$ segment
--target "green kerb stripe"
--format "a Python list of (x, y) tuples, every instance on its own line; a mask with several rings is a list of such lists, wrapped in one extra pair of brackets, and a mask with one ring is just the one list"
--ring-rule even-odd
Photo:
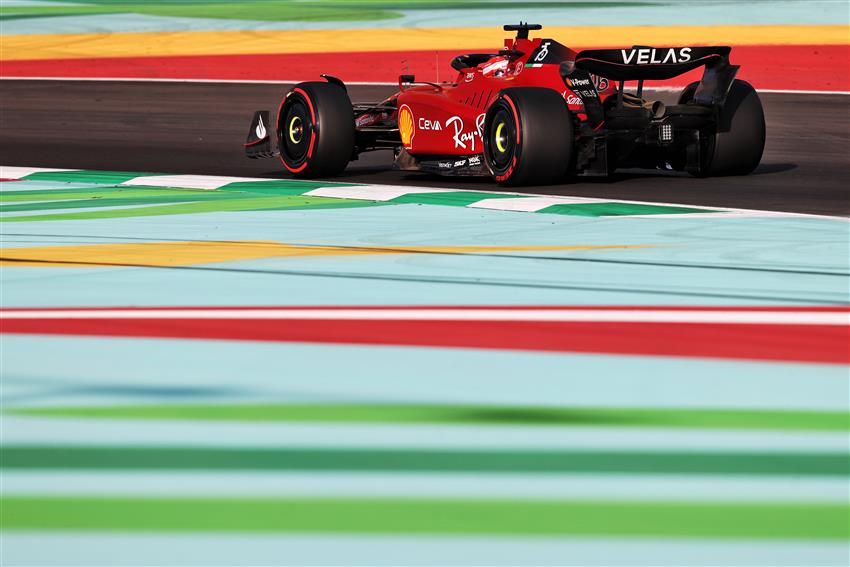
[(114, 218), (123, 218), (202, 213), (291, 209), (325, 207), (329, 208), (350, 206), (344, 200), (320, 197), (279, 195), (261, 196), (254, 194), (236, 197), (220, 197), (225, 193), (218, 193), (216, 198), (190, 199), (195, 202), (122, 209), (95, 210), (91, 211), (36, 215), (17, 217), (0, 217), (0, 222), (22, 222), (64, 220), (84, 220)]
[(793, 504), (747, 504), (572, 502), (472, 501), (382, 499), (248, 499), (28, 498), (5, 498), (0, 501), (3, 529), (66, 530), (212, 531), (450, 534), (612, 535), (696, 537), (835, 539), (848, 539), (848, 507), (843, 505)]
[[(213, 190), (200, 190), (182, 186), (179, 175), (166, 190), (182, 189), (208, 195), (197, 200), (213, 200), (225, 195), (261, 198), (302, 196), (309, 191), (325, 187), (357, 187), (357, 184), (291, 179), (258, 179), (246, 181), (235, 181)], [(540, 213), (593, 217), (608, 216), (694, 214), (719, 211), (712, 209), (682, 206), (611, 202), (553, 204), (535, 212)], [(121, 218), (170, 214), (180, 214), (256, 210), (279, 210), (291, 207), (285, 204), (272, 206), (211, 208), (190, 206), (186, 208), (170, 207), (166, 210), (158, 207), (51, 215), (4, 217), (3, 222), (26, 222), (50, 220), (85, 220), (107, 218)], [(532, 197), (500, 192), (448, 191), (433, 193), (417, 193), (414, 187), (411, 192), (388, 201), (383, 204), (417, 204), (465, 207), (472, 206), (483, 200), (502, 199), (514, 200)], [(100, 184), (103, 192), (121, 190), (114, 185), (139, 178), (154, 178), (165, 174), (79, 170), (37, 172), (27, 175), (22, 179), (80, 183)], [(59, 196), (63, 190), (57, 189), (29, 193), (40, 201), (49, 195)], [(70, 204), (76, 207), (100, 207), (121, 206), (103, 199), (99, 204)], [(14, 200), (26, 201), (25, 192), (4, 192)], [(21, 205), (28, 208), (5, 208), (6, 212), (38, 210), (37, 205)], [(130, 194), (111, 194), (112, 199), (128, 199)], [(138, 190), (156, 190), (156, 186), (137, 185)], [(362, 200), (372, 203), (369, 192), (362, 194)], [(188, 182), (195, 183), (193, 176), (186, 176)], [(356, 200), (356, 190), (350, 198)], [(136, 204), (147, 204), (143, 201)]]
[(189, 202), (229, 200), (235, 198), (225, 193), (213, 193), (203, 194), (199, 191), (185, 191), (177, 195), (157, 195), (133, 197), (120, 195), (101, 198), (97, 197), (65, 201), (55, 201), (6, 205), (0, 211), (5, 212), (35, 211), (42, 210), (47, 211), (69, 209), (83, 209), (109, 207), (143, 205), (174, 204), (184, 204)]
[(229, 421), (296, 422), (421, 423), (569, 426), (672, 427), (691, 427), (702, 428), (849, 431), (850, 427), (850, 414), (842, 412), (688, 409), (591, 408), (465, 405), (345, 404), (235, 404), (175, 405), (153, 405), (30, 408), (5, 411), (10, 414), (67, 417), (150, 419), (187, 419)]
[[(99, 186), (93, 188), (55, 189), (31, 191), (0, 192), (0, 203), (33, 202), (47, 202), (61, 200), (83, 200), (122, 199), (144, 197), (184, 196), (188, 199), (199, 199), (211, 192), (200, 190), (178, 189), (143, 188), (120, 186)], [(8, 210), (8, 205), (0, 210)]]
[(807, 454), (781, 453), (698, 453), (653, 451), (637, 452), (621, 451), (497, 450), (475, 451), (387, 449), (263, 448), (127, 447), (16, 445), (0, 447), (0, 466), (5, 469), (57, 469), (274, 470), (419, 471), (557, 473), (564, 472), (616, 472), (623, 473), (807, 475), (847, 475), (850, 471), (848, 455), (837, 453)]
[(119, 184), (140, 177), (163, 175), (164, 174), (129, 172), (118, 172), (87, 170), (80, 170), (78, 171), (56, 171), (36, 172), (25, 176), (24, 180), (55, 181), (73, 183), (114, 184)]
[(320, 181), (310, 181), (291, 179), (282, 179), (278, 180), (233, 182), (217, 189), (217, 191), (237, 192), (254, 193), (266, 195), (301, 195), (309, 191), (325, 187), (341, 187), (352, 186), (352, 184)]

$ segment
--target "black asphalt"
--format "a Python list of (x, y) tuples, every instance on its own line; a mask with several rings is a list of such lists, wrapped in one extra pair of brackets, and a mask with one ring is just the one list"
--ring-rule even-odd
[[(284, 176), (276, 160), (247, 160), (242, 148), (253, 110), (267, 109), (275, 112), (288, 85), (4, 80), (0, 84), (0, 161), (5, 165), (220, 175), (272, 177)], [(766, 93), (762, 95), (767, 121), (767, 145), (761, 166), (750, 176), (707, 179), (651, 172), (619, 173), (608, 179), (578, 179), (567, 184), (523, 189), (529, 192), (747, 208), (850, 216), (850, 96)], [(372, 183), (454, 187), (481, 190), (500, 190), (490, 180), (429, 177), (390, 170), (390, 152), (375, 152), (353, 162), (339, 180)], [(378, 101), (392, 91), (394, 87), (352, 86), (349, 91), (355, 102)], [(671, 93), (659, 96), (669, 101)]]

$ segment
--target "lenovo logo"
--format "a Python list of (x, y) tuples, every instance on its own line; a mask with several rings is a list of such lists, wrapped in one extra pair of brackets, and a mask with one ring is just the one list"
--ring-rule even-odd
[(623, 62), (628, 65), (633, 63), (638, 65), (653, 64), (682, 63), (690, 61), (692, 48), (687, 47), (682, 48), (669, 48), (665, 49), (647, 48), (643, 48), (627, 50), (621, 50)]

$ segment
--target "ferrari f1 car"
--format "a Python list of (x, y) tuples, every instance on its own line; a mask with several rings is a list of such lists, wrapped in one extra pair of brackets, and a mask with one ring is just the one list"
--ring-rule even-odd
[[(323, 74), (325, 81), (298, 83), (283, 99), (272, 129), (269, 110), (255, 113), (244, 149), (250, 158), (279, 156), (286, 170), (298, 176), (327, 177), (337, 175), (363, 152), (392, 149), (396, 169), (451, 175), (492, 176), (499, 184), (526, 185), (556, 182), (570, 176), (605, 176), (620, 168), (631, 167), (686, 171), (696, 176), (740, 175), (750, 173), (759, 165), (765, 142), (765, 121), (759, 96), (751, 85), (735, 78), (739, 66), (729, 64), (730, 47), (634, 47), (623, 49), (574, 51), (552, 39), (529, 39), (529, 31), (543, 29), (539, 24), (504, 25), (504, 31), (517, 32), (498, 52), (457, 55), (451, 63), (458, 76), (450, 83), (417, 82), (412, 74), (399, 76), (399, 91), (383, 101), (371, 104), (352, 104), (342, 80)], [(675, 105), (643, 99), (644, 81), (669, 79), (703, 66), (702, 79), (683, 88)], [(626, 81), (637, 81), (635, 93), (624, 91)]]

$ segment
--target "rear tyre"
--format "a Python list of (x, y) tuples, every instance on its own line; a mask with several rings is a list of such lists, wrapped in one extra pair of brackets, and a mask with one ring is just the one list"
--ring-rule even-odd
[(503, 185), (530, 185), (551, 183), (562, 179), (571, 169), (574, 162), (574, 138), (572, 117), (564, 100), (556, 91), (544, 88), (527, 87), (504, 89), (486, 113), (483, 132), (484, 154), (486, 164), (497, 182)]
[(331, 177), (343, 172), (353, 154), (355, 141), (355, 129), (351, 102), (345, 90), (335, 84), (320, 82), (305, 82), (295, 86), (282, 101), (278, 115), (277, 128), (278, 145), (282, 163), (289, 172), (297, 176)]
[[(745, 175), (754, 171), (761, 161), (766, 139), (766, 131), (763, 108), (756, 90), (747, 82), (740, 80), (734, 80), (724, 104), (719, 110), (716, 131), (704, 134), (705, 141), (701, 149), (701, 155), (699, 176), (718, 176)], [(698, 83), (693, 83), (684, 89), (680, 97), (680, 104), (686, 103), (693, 99)]]
[(679, 105), (688, 103), (693, 99), (695, 92), (700, 83), (701, 82), (697, 81), (689, 84), (684, 88), (680, 94), (678, 101)]

